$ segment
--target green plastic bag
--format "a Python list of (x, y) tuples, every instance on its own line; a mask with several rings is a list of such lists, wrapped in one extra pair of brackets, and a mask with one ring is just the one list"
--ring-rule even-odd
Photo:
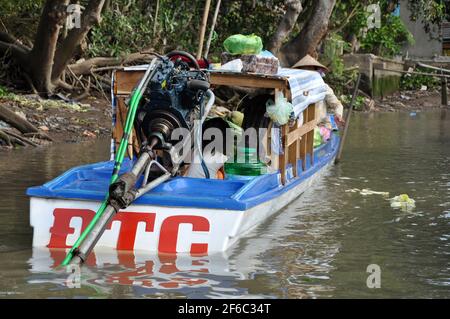
[(258, 36), (253, 34), (249, 35), (236, 34), (229, 37), (225, 40), (223, 44), (226, 51), (232, 55), (251, 54), (259, 54), (262, 50), (263, 46), (261, 38)]
[(314, 138), (313, 147), (315, 148), (323, 144), (322, 134), (321, 136), (320, 131), (317, 127), (314, 130)]

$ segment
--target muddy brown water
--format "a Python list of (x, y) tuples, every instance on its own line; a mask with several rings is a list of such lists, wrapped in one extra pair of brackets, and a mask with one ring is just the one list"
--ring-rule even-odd
[[(332, 169), (308, 191), (286, 208), (256, 228), (227, 252), (203, 257), (180, 256), (176, 257), (109, 252), (96, 253), (97, 265), (86, 265), (82, 270), (80, 288), (68, 288), (66, 273), (51, 269), (56, 260), (60, 260), (60, 253), (41, 249), (32, 249), (32, 229), (29, 225), (29, 202), (25, 193), (26, 187), (42, 184), (74, 166), (109, 159), (109, 140), (100, 140), (86, 143), (61, 145), (36, 150), (30, 149), (0, 153), (0, 298), (215, 298), (219, 297), (300, 298), (392, 298), (450, 298), (450, 112), (436, 111), (416, 114), (401, 113), (359, 114), (353, 117), (342, 164)], [(389, 192), (391, 197), (405, 192), (416, 200), (416, 208), (409, 212), (393, 209), (388, 200), (381, 195), (364, 195), (347, 191), (355, 188)], [(381, 271), (380, 288), (367, 288), (367, 266), (377, 264)]]

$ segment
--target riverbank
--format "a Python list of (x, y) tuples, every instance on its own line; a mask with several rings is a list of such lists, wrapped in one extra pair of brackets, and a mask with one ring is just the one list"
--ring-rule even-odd
[(367, 112), (419, 112), (442, 108), (441, 103), (441, 92), (437, 90), (415, 90), (413, 91), (405, 91), (397, 92), (387, 97), (374, 99), (372, 103), (367, 98), (363, 110)]
[[(22, 95), (11, 94), (0, 97), (0, 106), (12, 111), (15, 115), (29, 123), (39, 130), (39, 134), (28, 133), (24, 134), (11, 124), (0, 120), (0, 130), (7, 133), (12, 139), (19, 138), (23, 138), (26, 145), (28, 140), (37, 145), (47, 145), (51, 143), (77, 143), (83, 141), (111, 135), (111, 119), (112, 115), (110, 102), (103, 97), (93, 96), (84, 99), (76, 103), (70, 103), (59, 100), (50, 100), (42, 99), (36, 95)], [(4, 140), (0, 139), (0, 145), (4, 148), (13, 148)]]

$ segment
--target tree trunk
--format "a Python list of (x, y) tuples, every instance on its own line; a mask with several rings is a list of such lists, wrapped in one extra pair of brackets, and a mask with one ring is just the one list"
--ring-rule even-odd
[(284, 41), (294, 27), (299, 16), (303, 9), (302, 5), (300, 0), (286, 0), (286, 11), (275, 33), (270, 40), (268, 44), (268, 49), (275, 55), (277, 55)]
[(90, 0), (82, 17), (81, 27), (72, 29), (57, 50), (55, 55), (51, 78), (53, 82), (58, 81), (67, 65), (73, 57), (79, 45), (86, 36), (93, 26), (98, 24), (101, 19), (101, 13), (105, 0)]
[(56, 47), (60, 29), (65, 21), (66, 15), (66, 10), (69, 0), (47, 0), (42, 14), (34, 42), (34, 46), (29, 55), (29, 62), (28, 67), (30, 75), (34, 85), (39, 92), (44, 93), (51, 93), (54, 88), (51, 77)]
[(285, 45), (282, 48), (278, 56), (283, 66), (291, 66), (306, 55), (309, 54), (317, 58), (317, 47), (328, 31), (328, 23), (337, 0), (315, 0), (314, 7), (312, 13), (305, 25), (299, 34)]

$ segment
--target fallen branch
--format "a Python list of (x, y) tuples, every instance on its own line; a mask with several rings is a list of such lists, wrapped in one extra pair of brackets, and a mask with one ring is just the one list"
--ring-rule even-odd
[(24, 119), (13, 112), (6, 107), (2, 105), (0, 105), (0, 120), (4, 121), (5, 122), (19, 130), (21, 133), (25, 133), (38, 132), (39, 130), (32, 124), (25, 119)]
[(12, 147), (11, 140), (9, 137), (4, 131), (0, 130), (0, 139), (4, 141), (8, 145), (6, 146)]
[(149, 60), (152, 56), (151, 54), (139, 53), (133, 53), (121, 58), (101, 57), (92, 58), (85, 61), (69, 65), (68, 67), (74, 74), (79, 75), (86, 75), (91, 74), (92, 70), (104, 67), (122, 66), (123, 65), (139, 61)]
[(46, 134), (42, 132), (38, 132), (34, 133), (28, 133), (22, 134), (26, 137), (31, 137), (33, 138), (38, 137), (38, 138), (47, 140), (52, 142), (54, 141), (51, 137)]
[(26, 144), (36, 147), (40, 146), (39, 145), (39, 144), (33, 142), (26, 138), (19, 135), (8, 130), (4, 130), (5, 133), (13, 138), (14, 138), (24, 143), (26, 143), (23, 146)]

